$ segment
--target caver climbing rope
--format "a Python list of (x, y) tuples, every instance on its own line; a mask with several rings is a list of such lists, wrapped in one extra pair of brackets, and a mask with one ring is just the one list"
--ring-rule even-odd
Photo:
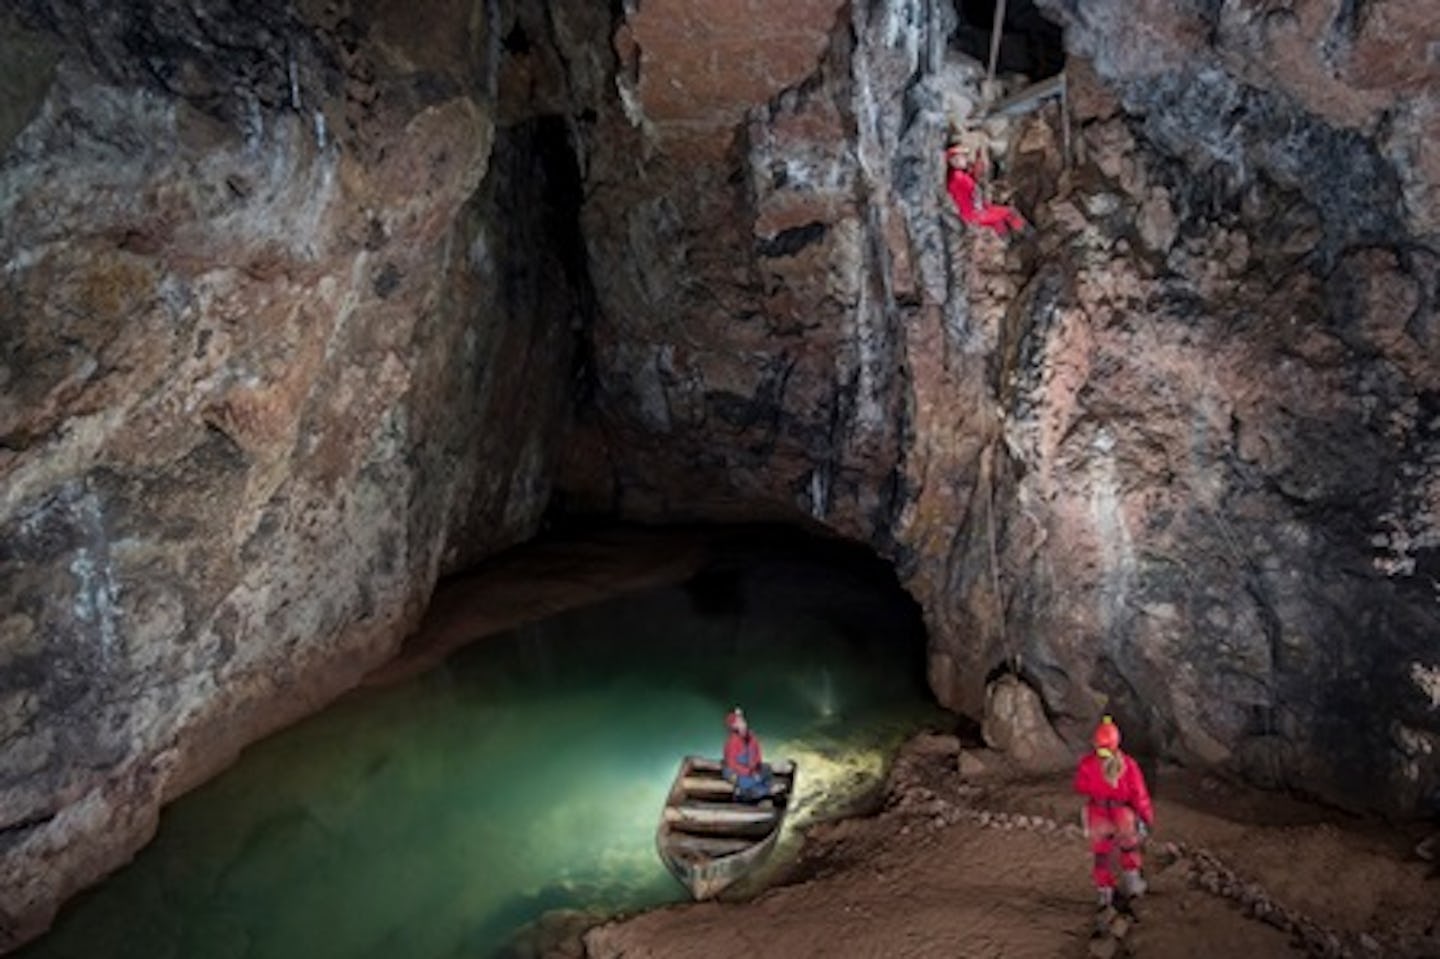
[(1006, 621), (1006, 606), (1000, 580), (995, 515), (995, 493), (994, 464), (996, 444), (992, 442), (983, 449), (981, 460), (981, 471), (985, 478), (986, 494), (987, 543), (993, 599), (996, 605), (996, 619), (1002, 646), (1005, 652), (1010, 670), (1017, 676), (1022, 675), (1023, 665), (1021, 654), (1012, 648)]
[(952, 115), (950, 121), (951, 134), (946, 150), (947, 170), (946, 187), (963, 222), (989, 228), (1001, 236), (1024, 230), (1027, 224), (1017, 211), (1008, 206), (990, 202), (987, 193), (990, 141), (984, 127), (992, 122), (1028, 113), (1052, 99), (1058, 100), (1061, 116), (1062, 154), (1065, 167), (1069, 168), (1072, 158), (1067, 85), (1064, 72), (997, 100), (996, 76), (1008, 0), (997, 0), (993, 17), (987, 73), (982, 86), (979, 116), (968, 121)]
[(1011, 207), (990, 202), (985, 196), (984, 179), (988, 171), (988, 144), (982, 137), (978, 140), (961, 134), (946, 148), (947, 173), (946, 186), (959, 216), (964, 222), (990, 228), (1001, 236), (1008, 236), (1011, 232), (1023, 230), (1026, 226), (1024, 219)]

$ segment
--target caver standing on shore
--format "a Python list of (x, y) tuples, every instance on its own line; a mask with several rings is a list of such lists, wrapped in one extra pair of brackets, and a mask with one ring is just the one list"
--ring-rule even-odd
[(726, 780), (734, 784), (736, 798), (745, 801), (758, 801), (771, 795), (773, 776), (770, 767), (763, 763), (760, 742), (749, 728), (742, 710), (738, 706), (726, 716), (726, 727), (730, 731), (725, 744), (722, 774)]
[(1122, 872), (1120, 892), (1133, 899), (1145, 893), (1146, 883), (1142, 876), (1141, 840), (1153, 824), (1155, 811), (1139, 764), (1120, 749), (1120, 731), (1111, 718), (1106, 715), (1097, 727), (1092, 738), (1094, 749), (1080, 760), (1074, 782), (1075, 791), (1086, 797), (1084, 820), (1094, 857), (1093, 876), (1101, 909), (1110, 907), (1114, 900), (1116, 882), (1112, 859), (1117, 852)]

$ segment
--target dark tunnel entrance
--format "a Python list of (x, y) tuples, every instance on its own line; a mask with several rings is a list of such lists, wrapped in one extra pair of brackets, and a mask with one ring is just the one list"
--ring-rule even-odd
[[(1065, 64), (1062, 29), (1043, 15), (1032, 0), (1007, 0), (996, 74), (1024, 74), (1032, 83), (1061, 73)], [(984, 64), (989, 63), (992, 32), (997, 6), (996, 0), (955, 0), (955, 8), (960, 22), (952, 38), (952, 46)]]

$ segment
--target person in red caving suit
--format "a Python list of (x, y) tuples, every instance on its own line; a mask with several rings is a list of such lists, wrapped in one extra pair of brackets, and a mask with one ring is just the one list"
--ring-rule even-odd
[(1154, 823), (1154, 808), (1138, 762), (1120, 750), (1121, 732), (1111, 718), (1106, 715), (1097, 727), (1092, 738), (1094, 749), (1079, 761), (1074, 782), (1074, 790), (1086, 797), (1084, 819), (1094, 858), (1093, 877), (1101, 909), (1113, 904), (1116, 884), (1112, 858), (1117, 851), (1122, 872), (1120, 890), (1129, 899), (1144, 894), (1147, 885), (1141, 874), (1142, 862), (1140, 843)]
[(1014, 208), (1005, 205), (988, 203), (979, 196), (979, 183), (986, 173), (986, 161), (984, 148), (972, 149), (962, 142), (951, 143), (945, 152), (948, 168), (946, 186), (962, 221), (991, 229), (1004, 238), (1014, 231), (1024, 231), (1027, 222)]
[(725, 779), (734, 785), (736, 798), (746, 801), (756, 801), (769, 797), (772, 791), (773, 775), (769, 766), (763, 763), (761, 747), (758, 739), (749, 728), (742, 710), (738, 706), (727, 715), (725, 722), (729, 732), (724, 748), (724, 756), (722, 773)]

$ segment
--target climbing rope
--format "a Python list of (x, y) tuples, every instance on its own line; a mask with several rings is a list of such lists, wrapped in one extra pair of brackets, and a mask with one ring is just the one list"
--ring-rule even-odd
[(987, 110), (990, 105), (997, 67), (1007, 0), (997, 0), (993, 19), (989, 61), (986, 84), (982, 91)]
[(1001, 589), (995, 520), (994, 442), (982, 452), (982, 467), (986, 480), (987, 540), (992, 592), (996, 605), (998, 630), (1002, 646), (1014, 675), (1020, 675), (1022, 664), (1020, 654), (1012, 648), (1006, 621), (1006, 605)]
[(986, 79), (981, 89), (982, 103), (982, 115), (988, 118), (1021, 110), (1054, 96), (1058, 98), (1061, 113), (1063, 158), (1067, 170), (1072, 164), (1072, 152), (1067, 78), (1063, 68), (1058, 77), (1038, 82), (997, 104), (995, 100), (998, 93), (995, 83), (1007, 4), (1007, 0), (997, 0), (994, 13)]

